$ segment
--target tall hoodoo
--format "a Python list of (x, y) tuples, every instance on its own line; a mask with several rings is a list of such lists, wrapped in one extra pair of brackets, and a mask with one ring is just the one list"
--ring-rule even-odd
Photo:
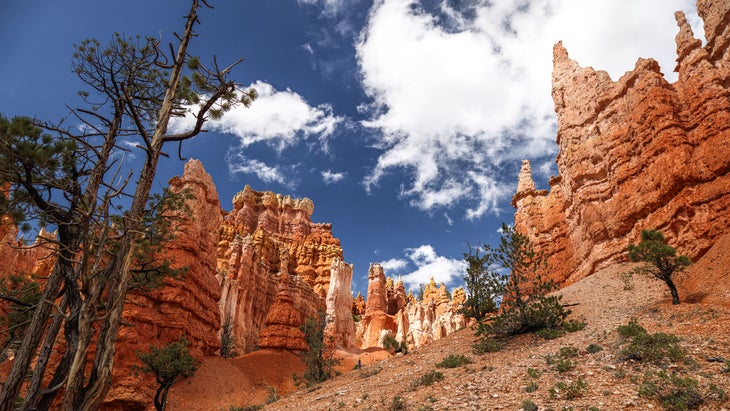
[(355, 346), (355, 325), (352, 314), (352, 308), (354, 300), (350, 289), (353, 272), (353, 266), (335, 257), (332, 262), (329, 288), (326, 300), (326, 304), (327, 324), (325, 330), (325, 335), (332, 338), (331, 344), (337, 347), (346, 350), (352, 350)]
[(549, 256), (548, 261), (553, 270), (554, 280), (564, 284), (572, 283), (606, 266), (624, 259), (627, 243), (638, 241), (642, 228), (658, 228), (678, 250), (694, 259), (701, 257), (730, 226), (730, 104), (730, 7), (730, 3), (700, 0), (697, 5), (699, 14), (705, 21), (707, 42), (704, 47), (695, 38), (682, 12), (676, 14), (679, 31), (676, 37), (678, 81), (671, 84), (665, 80), (656, 61), (639, 58), (634, 69), (614, 83), (606, 72), (581, 67), (568, 57), (566, 49), (559, 42), (554, 49), (553, 95), (558, 121), (558, 176), (551, 179), (549, 193), (531, 190), (524, 162), (515, 198), (515, 226)]

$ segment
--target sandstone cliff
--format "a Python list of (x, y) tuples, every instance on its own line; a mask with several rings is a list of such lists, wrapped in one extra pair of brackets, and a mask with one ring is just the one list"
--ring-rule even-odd
[(217, 303), (220, 298), (220, 288), (215, 278), (216, 252), (221, 215), (217, 192), (210, 176), (199, 161), (191, 160), (186, 164), (183, 176), (173, 178), (169, 183), (172, 191), (190, 190), (192, 198), (188, 203), (191, 213), (177, 224), (175, 240), (167, 247), (163, 257), (173, 261), (176, 266), (187, 266), (189, 270), (185, 276), (179, 280), (166, 279), (164, 287), (146, 292), (130, 292), (123, 312), (126, 326), (121, 327), (117, 344), (114, 374), (114, 384), (105, 400), (109, 408), (129, 409), (134, 404), (148, 404), (154, 395), (155, 385), (152, 377), (144, 375), (136, 376), (131, 367), (139, 364), (136, 354), (137, 350), (146, 351), (151, 344), (159, 346), (178, 339), (183, 332), (191, 343), (189, 349), (196, 358), (214, 354), (221, 347), (216, 333), (220, 328), (221, 321)]
[(406, 294), (404, 285), (401, 280), (394, 282), (392, 278), (386, 278), (383, 268), (380, 264), (371, 264), (368, 274), (368, 291), (367, 300), (363, 316), (357, 327), (357, 332), (360, 348), (383, 347), (382, 339), (386, 335), (393, 335), (398, 342), (405, 342), (411, 350), (444, 337), (464, 327), (466, 323), (463, 315), (459, 314), (458, 310), (465, 300), (465, 291), (461, 288), (455, 289), (451, 299), (445, 284), (438, 286), (433, 279), (423, 288), (423, 296), (420, 301), (411, 294)]
[[(330, 224), (318, 224), (310, 222), (314, 206), (310, 199), (297, 199), (268, 192), (258, 192), (248, 186), (233, 198), (233, 210), (225, 215), (220, 230), (220, 238), (217, 250), (218, 277), (222, 292), (219, 306), (224, 318), (231, 319), (236, 348), (239, 354), (252, 351), (258, 347), (292, 349), (302, 349), (304, 341), (299, 328), (304, 319), (324, 309), (335, 259), (342, 261), (342, 250), (338, 239), (332, 236)], [(337, 282), (349, 293), (351, 284)]]
[(705, 22), (707, 42), (704, 48), (694, 36), (682, 12), (675, 14), (680, 30), (676, 38), (678, 81), (670, 84), (664, 78), (655, 60), (639, 59), (634, 69), (614, 83), (606, 72), (580, 67), (559, 42), (554, 49), (553, 94), (558, 121), (558, 177), (551, 178), (548, 191), (535, 190), (529, 163), (524, 162), (514, 200), (516, 228), (547, 253), (554, 280), (565, 285), (579, 280), (602, 268), (625, 259), (627, 243), (639, 241), (641, 229), (652, 228), (660, 229), (678, 250), (696, 260), (709, 250), (730, 224), (730, 85), (730, 3), (699, 0), (697, 10)]

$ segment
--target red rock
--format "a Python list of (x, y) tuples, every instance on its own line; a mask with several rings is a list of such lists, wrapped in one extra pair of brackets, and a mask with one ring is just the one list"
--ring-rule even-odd
[(727, 86), (730, 82), (730, 2), (698, 1), (698, 12), (705, 20), (707, 43), (704, 47), (694, 37), (682, 13), (676, 15), (680, 29), (677, 39), (679, 80), (671, 85), (664, 79), (656, 62), (650, 59), (639, 59), (634, 69), (614, 83), (605, 72), (581, 67), (568, 57), (567, 52), (559, 42), (554, 49), (553, 97), (558, 118), (558, 176), (551, 179), (549, 192), (535, 190), (528, 164), (523, 165), (515, 198), (515, 228), (530, 237), (538, 249), (547, 253), (553, 279), (564, 285), (577, 281), (604, 267), (627, 259), (627, 244), (639, 241), (641, 229), (653, 228), (661, 230), (678, 251), (696, 260), (703, 256), (726, 231), (730, 223), (730, 92)]
[(355, 348), (355, 325), (351, 311), (354, 301), (350, 290), (353, 271), (353, 266), (342, 261), (338, 258), (335, 258), (332, 263), (330, 282), (326, 303), (327, 324), (325, 330), (326, 339), (330, 339), (333, 346), (347, 351)]

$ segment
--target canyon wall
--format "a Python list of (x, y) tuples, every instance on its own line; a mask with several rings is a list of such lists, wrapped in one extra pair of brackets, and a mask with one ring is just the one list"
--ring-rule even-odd
[(558, 121), (557, 141), (559, 150), (556, 160), (560, 176), (551, 178), (548, 190), (536, 190), (528, 161), (523, 163), (513, 204), (516, 208), (515, 227), (547, 254), (554, 280), (564, 285), (577, 281), (606, 266), (626, 259), (627, 244), (639, 241), (641, 229), (654, 228), (661, 230), (678, 251), (696, 260), (705, 254), (730, 225), (730, 46), (730, 3), (700, 0), (697, 5), (699, 15), (704, 19), (707, 42), (704, 47), (694, 36), (682, 12), (675, 14), (680, 29), (676, 39), (678, 80), (672, 84), (665, 80), (656, 61), (640, 58), (633, 69), (614, 82), (606, 72), (582, 67), (569, 58), (561, 42), (554, 46), (553, 95)]
[[(386, 278), (382, 265), (375, 263), (370, 266), (368, 274), (368, 294), (361, 320), (357, 325), (357, 338), (360, 348), (383, 347), (383, 336), (392, 334), (398, 342), (405, 342), (410, 350), (444, 337), (466, 326), (465, 318), (458, 311), (467, 298), (463, 288), (456, 288), (450, 298), (445, 284), (437, 285), (433, 279), (424, 286), (422, 299), (418, 300), (411, 292), (407, 294), (402, 280), (394, 282), (392, 278)], [(353, 305), (353, 312), (359, 312), (359, 306)]]
[[(219, 304), (223, 319), (231, 322), (237, 353), (242, 354), (260, 348), (304, 349), (304, 340), (299, 327), (306, 318), (315, 315), (318, 310), (325, 310), (334, 260), (342, 261), (342, 251), (339, 240), (332, 236), (331, 224), (319, 224), (310, 222), (314, 206), (310, 199), (297, 199), (268, 192), (258, 192), (247, 186), (233, 198), (233, 210), (223, 217), (217, 251), (217, 274), (222, 294)], [(350, 294), (350, 283), (340, 285)]]

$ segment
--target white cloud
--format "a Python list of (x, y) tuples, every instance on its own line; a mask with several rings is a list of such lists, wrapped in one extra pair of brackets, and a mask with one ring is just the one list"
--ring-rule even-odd
[(330, 184), (336, 183), (344, 179), (347, 173), (343, 172), (334, 172), (330, 170), (326, 170), (321, 172), (322, 177), (325, 184), (329, 185)]
[(240, 173), (245, 174), (254, 174), (261, 180), (268, 183), (274, 182), (287, 185), (287, 181), (282, 172), (277, 166), (270, 166), (259, 160), (247, 158), (240, 150), (233, 150), (228, 153), (227, 159), (229, 171), (232, 174), (236, 174)]
[(616, 0), (608, 2), (588, 2), (580, 0), (507, 0), (496, 2), (478, 2), (461, 11), (450, 5), (455, 2), (442, 0), (430, 11), (418, 0), (375, 0), (368, 22), (356, 44), (362, 84), (372, 103), (364, 107), (368, 117), (362, 124), (380, 132), (377, 146), (382, 152), (370, 175), (364, 181), (365, 189), (372, 190), (387, 173), (402, 169), (409, 174), (409, 180), (401, 194), (410, 199), (413, 205), (424, 210), (451, 206), (462, 201), (470, 203), (466, 218), (475, 219), (489, 212), (496, 212), (499, 201), (511, 195), (516, 181), (499, 181), (499, 167), (506, 162), (516, 162), (523, 158), (542, 159), (555, 154), (556, 122), (551, 94), (552, 46), (561, 39), (572, 57), (582, 64), (608, 70), (614, 79), (633, 67), (637, 57), (655, 57), (667, 75), (674, 67), (674, 37), (677, 31), (673, 13), (676, 9), (693, 10), (692, 0)]
[(386, 276), (392, 276), (399, 273), (408, 265), (408, 261), (403, 259), (398, 259), (394, 258), (384, 261), (380, 262), (380, 264), (383, 269)]
[(346, 0), (296, 0), (301, 4), (316, 5), (322, 8), (322, 11), (325, 16), (334, 16), (342, 9), (346, 2)]
[(407, 257), (412, 264), (416, 266), (416, 270), (401, 276), (401, 278), (408, 289), (416, 288), (420, 284), (427, 284), (432, 277), (437, 283), (442, 283), (449, 284), (455, 281), (459, 281), (466, 269), (466, 264), (463, 260), (452, 259), (438, 255), (434, 248), (430, 245), (422, 245), (416, 248), (410, 248), (405, 250)]
[[(265, 82), (257, 81), (249, 86), (257, 91), (259, 97), (248, 107), (240, 105), (223, 115), (220, 119), (207, 121), (205, 125), (206, 129), (234, 135), (239, 139), (239, 145), (228, 154), (229, 168), (232, 173), (252, 173), (269, 182), (283, 182), (284, 177), (280, 168), (268, 166), (259, 161), (248, 159), (240, 153), (242, 149), (255, 144), (265, 144), (280, 153), (285, 149), (316, 138), (315, 147), (328, 153), (328, 141), (337, 127), (344, 121), (343, 117), (335, 116), (329, 103), (311, 106), (302, 96), (288, 88), (282, 91)], [(176, 118), (170, 125), (171, 132), (179, 132), (190, 129), (194, 123), (192, 115), (184, 118)]]

